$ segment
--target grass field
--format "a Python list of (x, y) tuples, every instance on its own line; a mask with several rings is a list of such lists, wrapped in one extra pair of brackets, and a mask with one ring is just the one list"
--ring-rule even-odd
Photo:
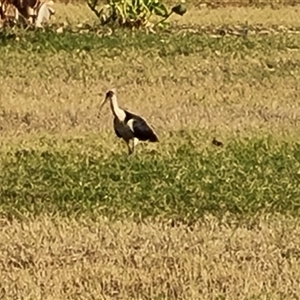
[[(215, 9), (189, 4), (188, 13), (181, 18), (172, 16), (170, 29), (151, 33), (103, 29), (94, 26), (96, 19), (85, 5), (56, 3), (57, 14), (52, 28), (42, 31), (16, 30), (0, 32), (0, 183), (0, 274), (0, 299), (297, 299), (299, 292), (299, 227), (300, 197), (299, 88), (300, 44), (298, 8), (285, 6), (279, 8), (229, 7)], [(116, 138), (112, 126), (112, 116), (107, 104), (98, 119), (98, 110), (107, 89), (116, 87), (121, 106), (144, 116), (154, 127), (160, 138), (160, 144), (139, 144), (135, 155), (128, 158), (126, 144)], [(223, 142), (225, 147), (217, 147), (211, 144), (214, 137)], [(55, 32), (62, 22), (67, 22), (62, 33)]]
[(0, 237), (1, 291), (1, 299), (22, 298), (29, 299), (185, 299), (297, 299), (299, 292), (299, 222), (288, 218), (275, 218), (271, 221), (257, 220), (241, 226), (228, 219), (221, 223), (211, 217), (204, 218), (192, 228), (184, 226), (172, 227), (166, 223), (152, 221), (138, 224), (128, 221), (112, 223), (99, 218), (96, 223), (87, 219), (67, 220), (44, 217), (30, 221), (2, 223), (3, 232)]

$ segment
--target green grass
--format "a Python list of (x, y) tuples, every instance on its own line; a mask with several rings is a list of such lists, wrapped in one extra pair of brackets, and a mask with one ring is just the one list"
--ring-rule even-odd
[(61, 51), (67, 52), (90, 51), (96, 51), (106, 57), (114, 57), (128, 51), (135, 50), (146, 52), (149, 57), (158, 56), (162, 57), (171, 56), (196, 54), (200, 54), (204, 57), (211, 55), (229, 55), (242, 56), (259, 52), (261, 54), (268, 55), (272, 53), (289, 49), (300, 49), (300, 40), (299, 36), (291, 34), (281, 33), (277, 35), (236, 37), (237, 36), (214, 37), (204, 32), (198, 32), (194, 33), (188, 32), (179, 34), (166, 32), (162, 32), (159, 34), (148, 34), (141, 32), (135, 33), (131, 33), (127, 31), (117, 31), (111, 35), (100, 36), (93, 32), (83, 34), (74, 32), (68, 30), (58, 35), (52, 28), (45, 31), (32, 31), (17, 33), (2, 33), (0, 37), (1, 47), (0, 53), (7, 54), (13, 52), (34, 52), (40, 55), (44, 53), (55, 53)]
[[(2, 32), (0, 36), (1, 46), (0, 76), (6, 84), (2, 86), (0, 124), (4, 140), (1, 147), (0, 180), (0, 211), (5, 214), (18, 211), (37, 214), (60, 212), (67, 215), (82, 214), (102, 214), (111, 218), (162, 216), (169, 218), (182, 218), (197, 219), (207, 212), (221, 217), (226, 212), (241, 216), (265, 213), (300, 214), (300, 202), (300, 146), (286, 138), (276, 141), (275, 136), (296, 134), (299, 117), (296, 108), (298, 97), (294, 88), (299, 76), (300, 57), (296, 50), (300, 50), (300, 36), (281, 32), (275, 35), (215, 36), (208, 32), (161, 32), (157, 34), (135, 33), (116, 31), (110, 35), (93, 32), (83, 33), (73, 32), (69, 29), (60, 34), (51, 29), (43, 31), (28, 31)], [(151, 117), (161, 132), (162, 141), (154, 152), (139, 146), (137, 156), (127, 158), (125, 146), (115, 153), (101, 138), (108, 127), (108, 119), (97, 120), (96, 111), (100, 98), (97, 94), (109, 86), (120, 86), (122, 103), (144, 115)], [(207, 131), (210, 140), (213, 131), (219, 136), (226, 131), (229, 136), (227, 146), (221, 149), (209, 145), (200, 147), (204, 137), (199, 134), (199, 127)], [(258, 130), (248, 139), (236, 138), (237, 131), (252, 132)], [(25, 141), (13, 146), (9, 138), (19, 133)], [(28, 142), (37, 134), (50, 134), (57, 134), (51, 138), (38, 138), (34, 143)], [(177, 141), (167, 140), (170, 132)], [(78, 139), (73, 136), (74, 132), (84, 137)], [(69, 138), (56, 138), (60, 133)], [(269, 130), (269, 138), (261, 133)], [(188, 129), (193, 129), (196, 133), (188, 134)], [(165, 111), (170, 112), (165, 120)], [(100, 135), (93, 138), (92, 132)]]
[[(299, 35), (280, 33), (278, 35), (237, 37), (236, 36), (214, 37), (204, 32), (172, 34), (165, 32), (158, 34), (134, 33), (118, 31), (108, 36), (99, 36), (94, 33), (74, 33), (69, 30), (59, 35), (51, 29), (44, 31), (34, 31), (22, 32), (12, 36), (2, 34), (2, 46), (0, 52), (2, 59), (0, 63), (0, 77), (28, 78), (38, 76), (44, 79), (52, 77), (74, 79), (81, 81), (106, 78), (112, 76), (117, 78), (124, 75), (111, 68), (115, 68), (109, 60), (114, 59), (121, 60), (125, 63), (131, 63), (134, 58), (139, 57), (143, 60), (148, 59), (162, 59), (180, 70), (184, 70), (183, 66), (173, 61), (175, 58), (198, 59), (193, 68), (207, 76), (211, 69), (201, 60), (206, 59), (212, 60), (213, 72), (221, 71), (224, 75), (224, 80), (233, 81), (240, 79), (245, 79), (253, 81), (255, 77), (259, 83), (272, 77), (294, 77), (299, 75), (300, 56), (296, 53), (300, 47), (300, 39)], [(178, 83), (182, 72), (178, 71), (170, 76), (165, 74), (161, 76), (164, 80), (169, 77)], [(215, 62), (219, 62), (219, 68), (214, 67)], [(272, 72), (266, 65), (273, 67)], [(248, 61), (248, 57), (257, 61)], [(293, 55), (289, 51), (294, 50)]]
[(170, 141), (161, 147), (166, 147), (164, 151), (151, 152), (141, 148), (136, 156), (128, 158), (126, 152), (106, 154), (101, 148), (92, 150), (85, 139), (72, 139), (58, 142), (50, 139), (37, 140), (38, 147), (19, 149), (11, 149), (2, 154), (0, 179), (1, 183), (0, 192), (2, 212), (21, 211), (29, 211), (35, 214), (60, 211), (65, 214), (100, 212), (109, 217), (138, 216), (142, 217), (155, 216), (197, 218), (208, 212), (219, 216), (227, 212), (238, 215), (250, 215), (262, 212), (273, 212), (298, 214), (300, 210), (300, 171), (300, 145), (295, 143), (277, 142), (273, 138), (261, 139), (254, 138), (233, 140), (224, 148), (211, 147), (200, 149), (194, 145), (190, 135), (186, 135), (185, 142), (178, 146)]

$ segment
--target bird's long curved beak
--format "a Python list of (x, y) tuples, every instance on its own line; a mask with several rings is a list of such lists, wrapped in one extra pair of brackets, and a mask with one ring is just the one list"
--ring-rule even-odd
[(100, 106), (99, 111), (100, 112), (101, 111), (106, 102), (106, 97)]
[(105, 96), (105, 98), (101, 104), (98, 112), (98, 117), (100, 117), (101, 113), (101, 111), (106, 102), (107, 98)]

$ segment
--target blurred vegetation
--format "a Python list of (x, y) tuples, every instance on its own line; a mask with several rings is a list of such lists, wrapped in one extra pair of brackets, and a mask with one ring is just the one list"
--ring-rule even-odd
[[(169, 10), (162, 0), (107, 0), (104, 6), (99, 3), (99, 0), (88, 0), (87, 3), (92, 12), (94, 12), (102, 25), (117, 25), (121, 27), (131, 28), (154, 27), (157, 25), (165, 25), (166, 20), (174, 13), (183, 16), (186, 12), (186, 7), (184, 3), (179, 3)], [(161, 19), (158, 22), (154, 23), (152, 21), (153, 15)]]
[[(189, 4), (194, 5), (199, 7), (203, 7), (206, 6), (214, 8), (228, 6), (251, 6), (262, 7), (267, 5), (270, 6), (283, 5), (294, 6), (299, 5), (299, 1), (297, 0), (221, 0), (216, 0), (218, 1), (212, 0), (199, 0), (201, 1), (191, 0), (193, 1), (188, 1)], [(83, 3), (87, 1), (85, 0), (59, 0), (56, 2), (67, 3)], [(166, 4), (173, 5), (177, 2), (173, 0), (166, 0)], [(99, 0), (99, 4), (103, 4), (107, 1), (105, 0)]]

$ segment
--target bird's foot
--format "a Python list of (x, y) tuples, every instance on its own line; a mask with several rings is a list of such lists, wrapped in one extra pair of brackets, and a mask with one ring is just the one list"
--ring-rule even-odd
[(131, 156), (133, 153), (133, 151), (129, 145), (130, 144), (127, 144), (128, 148), (128, 156)]

